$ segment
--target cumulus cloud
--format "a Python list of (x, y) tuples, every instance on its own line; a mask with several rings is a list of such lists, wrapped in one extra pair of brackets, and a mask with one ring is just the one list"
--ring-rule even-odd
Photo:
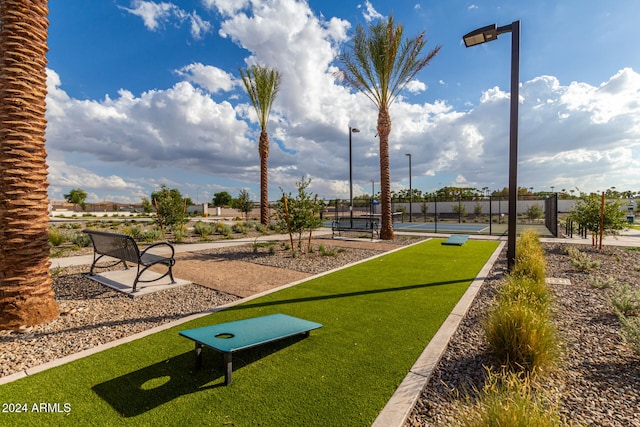
[(132, 0), (130, 9), (119, 5), (118, 7), (126, 11), (131, 14), (142, 18), (144, 24), (146, 28), (152, 31), (156, 31), (162, 28), (165, 24), (170, 23), (174, 18), (180, 25), (187, 20), (190, 24), (190, 33), (194, 39), (201, 39), (205, 33), (211, 32), (212, 28), (211, 23), (203, 19), (194, 12), (189, 13), (172, 3), (163, 2), (157, 3), (152, 1), (136, 0)]
[(364, 5), (358, 5), (358, 9), (359, 8), (363, 9), (363, 15), (366, 21), (366, 22), (370, 22), (379, 20), (385, 17), (377, 11), (371, 3), (370, 1), (366, 0)]
[[(146, 91), (138, 96), (123, 88), (114, 98), (80, 100), (69, 96), (64, 89), (64, 83), (52, 69), (48, 75), (47, 117), (49, 121), (47, 132), (52, 191), (63, 192), (75, 186), (124, 198), (149, 194), (150, 186), (165, 182), (187, 183), (195, 176), (212, 180), (211, 189), (223, 190), (217, 182), (226, 180), (232, 188), (250, 187), (256, 190), (259, 181), (258, 134), (251, 107), (231, 71), (221, 69), (218, 64), (194, 62), (175, 71), (180, 80), (170, 87)], [(325, 19), (314, 14), (306, 3), (291, 0), (255, 1), (207, 0), (203, 2), (222, 16), (219, 35), (244, 48), (246, 65), (259, 63), (277, 67), (284, 76), (268, 128), (271, 144), (269, 160), (271, 195), (281, 187), (291, 191), (302, 175), (313, 178), (310, 190), (326, 198), (348, 197), (349, 125), (362, 130), (353, 136), (354, 195), (370, 191), (370, 180), (379, 181), (378, 141), (376, 134), (377, 111), (368, 99), (341, 86), (334, 78), (335, 58), (348, 40), (349, 23), (339, 18)], [(633, 188), (637, 184), (627, 171), (637, 169), (640, 152), (640, 73), (625, 67), (598, 86), (575, 81), (564, 85), (554, 76), (540, 76), (520, 84), (519, 183), (537, 188), (566, 188), (597, 189), (609, 182), (620, 188)], [(485, 90), (475, 103), (462, 112), (445, 101), (415, 102), (413, 97), (400, 98), (391, 107), (390, 163), (394, 188), (402, 188), (407, 175), (405, 153), (411, 152), (415, 177), (430, 176), (443, 185), (462, 184), (495, 189), (507, 186), (508, 167), (509, 93), (496, 86)], [(426, 84), (416, 79), (407, 89), (410, 94), (427, 90)]]

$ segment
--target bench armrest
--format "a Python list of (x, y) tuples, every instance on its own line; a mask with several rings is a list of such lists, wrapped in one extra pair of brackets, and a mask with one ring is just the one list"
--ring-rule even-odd
[(170, 258), (174, 258), (175, 251), (174, 246), (167, 242), (159, 242), (150, 245), (140, 252), (140, 257), (141, 257), (150, 249), (160, 246), (167, 246), (170, 248), (171, 252)]

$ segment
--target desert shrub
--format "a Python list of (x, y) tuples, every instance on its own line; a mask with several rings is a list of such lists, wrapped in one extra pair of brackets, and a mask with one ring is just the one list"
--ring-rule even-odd
[(591, 260), (588, 254), (585, 253), (574, 247), (567, 248), (567, 254), (571, 260), (571, 264), (579, 271), (590, 271), (599, 267), (601, 262)]
[(125, 234), (130, 236), (135, 240), (143, 240), (144, 229), (141, 226), (137, 225), (128, 225), (130, 226), (125, 226), (122, 231)]
[(59, 229), (55, 228), (51, 228), (48, 233), (48, 237), (49, 243), (53, 247), (62, 245), (66, 240), (66, 238), (65, 234), (60, 231)]
[(194, 233), (199, 236), (204, 240), (208, 239), (208, 237), (216, 232), (215, 226), (209, 223), (206, 223), (202, 221), (199, 221), (194, 224)]
[(538, 234), (532, 230), (525, 230), (521, 235), (517, 243), (516, 250), (516, 263), (510, 274), (517, 277), (529, 277), (533, 279), (544, 281), (545, 277), (546, 262), (544, 252), (540, 243)]
[(171, 227), (171, 232), (173, 236), (173, 241), (176, 242), (183, 242), (186, 237), (187, 237), (189, 233), (187, 227), (183, 224), (177, 224)]
[(240, 221), (235, 223), (234, 223), (231, 228), (234, 233), (248, 234), (247, 233), (247, 229), (246, 224)]
[(265, 225), (260, 223), (255, 223), (254, 226), (255, 230), (263, 234), (265, 234), (267, 231), (267, 229)]
[(142, 240), (149, 243), (157, 241), (162, 239), (163, 235), (162, 231), (158, 228), (154, 227), (144, 231), (141, 235), (141, 240)]
[(231, 227), (230, 227), (226, 224), (219, 222), (215, 224), (215, 232), (219, 234), (226, 237), (230, 235), (231, 231)]
[(628, 317), (623, 315), (619, 313), (619, 317), (622, 329), (621, 330), (621, 334), (624, 340), (631, 348), (637, 355), (640, 355), (640, 317)]
[(562, 426), (566, 424), (558, 409), (558, 405), (545, 394), (543, 389), (532, 382), (531, 377), (522, 373), (504, 372), (497, 374), (489, 371), (486, 382), (475, 403), (468, 400), (467, 406), (462, 408), (458, 425), (468, 427), (503, 426), (532, 426), (545, 427)]
[(90, 236), (86, 234), (82, 233), (75, 233), (71, 238), (71, 242), (75, 245), (79, 247), (87, 247), (91, 245), (92, 243)]
[(548, 287), (545, 280), (541, 280), (528, 277), (519, 277), (508, 275), (503, 282), (498, 292), (498, 300), (501, 302), (509, 302), (527, 304), (531, 306), (534, 310), (538, 310), (541, 314), (545, 313), (548, 309), (551, 299), (549, 294)]
[(483, 323), (483, 328), (491, 350), (498, 359), (500, 363), (514, 370), (523, 370), (529, 372), (538, 371), (553, 365), (558, 355), (558, 348), (555, 328), (549, 320), (547, 313), (542, 313), (528, 303), (521, 301), (501, 301), (491, 309), (488, 316)]
[(613, 277), (609, 277), (608, 279), (604, 279), (600, 277), (591, 275), (588, 279), (591, 287), (598, 289), (605, 289), (613, 287), (618, 285), (617, 280)]
[(628, 284), (618, 284), (614, 289), (609, 299), (615, 310), (626, 317), (631, 316), (640, 316), (640, 289), (634, 289)]

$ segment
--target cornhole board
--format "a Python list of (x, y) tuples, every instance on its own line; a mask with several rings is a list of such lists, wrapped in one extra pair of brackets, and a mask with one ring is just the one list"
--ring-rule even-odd
[(468, 240), (469, 236), (467, 235), (458, 234), (454, 234), (449, 237), (446, 241), (441, 244), (446, 245), (453, 245), (460, 246), (462, 245)]
[(322, 327), (322, 324), (317, 323), (282, 314), (270, 315), (182, 331), (178, 334), (195, 342), (196, 370), (202, 366), (202, 347), (207, 347), (219, 352), (223, 353), (224, 359), (225, 385), (229, 385), (232, 380), (232, 353), (300, 334), (309, 336), (311, 330)]

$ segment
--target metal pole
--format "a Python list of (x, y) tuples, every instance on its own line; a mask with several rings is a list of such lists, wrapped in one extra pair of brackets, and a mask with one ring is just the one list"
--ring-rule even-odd
[(409, 183), (410, 189), (409, 187), (410, 192), (409, 213), (409, 222), (412, 222), (412, 155), (409, 153), (405, 155), (409, 157)]
[(510, 130), (509, 173), (509, 196), (508, 239), (507, 258), (509, 271), (511, 271), (515, 265), (516, 259), (516, 239), (517, 205), (517, 193), (518, 189), (517, 182), (518, 118), (519, 92), (519, 65), (520, 31), (520, 21), (515, 21), (511, 24), (512, 42), (511, 76), (510, 111)]
[(349, 171), (350, 193), (350, 202), (349, 206), (350, 224), (350, 228), (353, 228), (353, 191), (352, 168), (352, 134), (353, 130), (349, 125)]

